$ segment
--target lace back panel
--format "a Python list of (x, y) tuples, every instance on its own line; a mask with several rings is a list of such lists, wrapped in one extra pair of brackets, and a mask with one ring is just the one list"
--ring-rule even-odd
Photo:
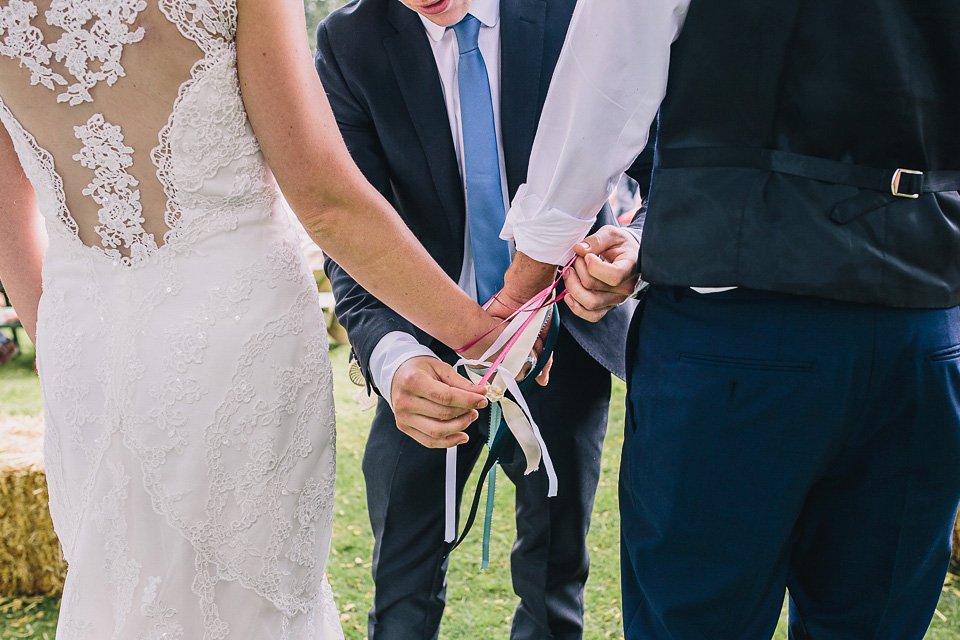
[[(220, 6), (205, 1), (145, 0), (0, 0), (0, 118), (18, 145), (18, 152), (32, 182), (46, 186), (56, 211), (60, 229), (127, 266), (141, 263), (165, 244), (182, 236), (189, 196), (174, 192), (182, 177), (202, 193), (204, 180), (221, 168), (258, 149), (251, 133), (242, 136), (246, 121), (237, 89), (232, 90), (238, 104), (213, 109), (197, 107), (203, 85), (236, 77), (234, 72), (211, 74), (212, 69), (234, 64), (235, 5)], [(233, 117), (247, 148), (223, 149), (222, 141), (203, 138), (202, 128), (212, 111), (215, 118)]]

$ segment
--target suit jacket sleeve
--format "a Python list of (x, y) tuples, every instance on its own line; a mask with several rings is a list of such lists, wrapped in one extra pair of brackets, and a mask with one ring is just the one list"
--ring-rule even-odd
[[(353, 159), (367, 179), (396, 207), (391, 191), (388, 168), (374, 124), (362, 103), (354, 94), (342, 73), (326, 32), (325, 23), (318, 25), (315, 65), (325, 90), (339, 128)], [(394, 312), (358, 284), (349, 274), (328, 257), (324, 264), (325, 271), (331, 282), (336, 302), (335, 310), (339, 320), (347, 330), (353, 350), (368, 382), (373, 380), (369, 370), (370, 355), (382, 337), (392, 331), (403, 331), (414, 335), (418, 334), (413, 325)]]

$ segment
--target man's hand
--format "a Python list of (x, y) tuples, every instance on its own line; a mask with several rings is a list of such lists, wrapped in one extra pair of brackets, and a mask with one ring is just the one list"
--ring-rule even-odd
[[(547, 321), (535, 341), (533, 349), (529, 355), (527, 361), (517, 376), (517, 381), (523, 380), (535, 367), (538, 360), (542, 357), (550, 324), (550, 316), (548, 313)], [(553, 354), (551, 353), (545, 365), (535, 379), (535, 382), (542, 387), (546, 387), (549, 382), (549, 377), (553, 364)]]
[[(556, 275), (556, 266), (536, 261), (521, 252), (517, 252), (516, 257), (505, 275), (505, 285), (486, 309), (489, 314), (496, 318), (507, 318), (524, 305), (534, 296), (552, 283)], [(550, 322), (546, 322), (535, 342), (528, 361), (517, 375), (517, 381), (522, 380), (535, 366), (537, 360), (542, 356)], [(549, 359), (535, 380), (542, 387), (547, 386), (554, 356), (550, 354)]]
[(553, 282), (556, 275), (556, 265), (541, 263), (518, 251), (515, 255), (514, 259), (504, 276), (504, 288), (497, 294), (496, 299), (487, 311), (493, 316), (503, 318), (508, 316)]
[(622, 228), (608, 225), (603, 227), (575, 247), (578, 257), (574, 263), (574, 268), (565, 272), (564, 279), (568, 293), (565, 300), (570, 309), (578, 316), (592, 322), (598, 321), (612, 308), (620, 304), (632, 294), (639, 276), (636, 270), (639, 248), (636, 236)]
[(398, 428), (424, 446), (432, 448), (447, 448), (466, 443), (469, 439), (463, 430), (479, 416), (477, 409), (487, 406), (488, 402), (484, 395), (485, 389), (461, 376), (447, 363), (429, 356), (418, 356), (408, 360), (399, 367), (393, 379), (391, 389), (391, 402)]

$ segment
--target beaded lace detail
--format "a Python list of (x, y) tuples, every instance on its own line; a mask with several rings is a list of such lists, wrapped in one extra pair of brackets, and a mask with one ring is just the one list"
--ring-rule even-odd
[[(160, 145), (153, 150), (151, 156), (168, 199), (165, 221), (170, 229), (163, 239), (166, 245), (188, 242), (199, 233), (216, 229), (228, 229), (236, 225), (235, 214), (254, 206), (272, 204), (276, 199), (275, 191), (262, 189), (267, 175), (259, 151), (259, 145), (249, 125), (239, 92), (239, 81), (236, 75), (236, 53), (234, 47), (217, 47), (206, 44), (209, 54), (194, 66), (191, 79), (183, 85), (168, 124), (160, 131)], [(213, 198), (202, 187), (223, 170), (232, 167), (234, 175), (231, 188), (227, 193), (219, 192)], [(216, 218), (199, 219), (189, 212), (206, 211), (217, 208), (220, 215)], [(203, 29), (181, 27), (184, 34), (205, 34)]]
[(43, 43), (43, 36), (40, 30), (31, 24), (31, 20), (37, 16), (38, 10), (34, 3), (24, 0), (10, 0), (8, 6), (0, 8), (0, 34), (3, 38), (0, 48), (0, 54), (12, 58), (19, 58), (20, 64), (31, 71), (31, 85), (41, 84), (51, 90), (55, 90), (55, 85), (66, 85), (67, 81), (59, 74), (53, 72), (48, 65), (53, 53)]
[(46, 45), (39, 29), (31, 25), (31, 20), (39, 14), (36, 5), (26, 0), (11, 0), (8, 6), (0, 10), (0, 32), (4, 37), (0, 52), (6, 56), (19, 59), (21, 64), (31, 70), (31, 84), (41, 84), (51, 90), (68, 84), (67, 80), (48, 66), (52, 57), (63, 63), (76, 81), (57, 97), (59, 102), (68, 102), (72, 105), (93, 101), (88, 91), (103, 79), (111, 86), (125, 73), (120, 61), (123, 45), (141, 41), (144, 34), (142, 27), (131, 32), (129, 28), (146, 5), (144, 0), (116, 0), (110, 3), (99, 0), (54, 0), (45, 15), (48, 24), (62, 30), (64, 34), (54, 43)]
[(107, 463), (107, 470), (112, 480), (112, 489), (102, 499), (93, 511), (93, 521), (104, 539), (107, 550), (104, 571), (116, 579), (117, 588), (109, 595), (119, 621), (125, 618), (130, 614), (135, 589), (138, 582), (141, 565), (138, 561), (130, 557), (127, 541), (128, 525), (125, 514), (124, 504), (128, 497), (128, 486), (130, 482), (130, 476), (126, 474), (122, 464), (116, 463)]
[[(142, 261), (147, 254), (157, 249), (156, 242), (144, 231), (139, 189), (133, 189), (140, 183), (126, 171), (132, 166), (133, 149), (125, 145), (123, 135), (119, 127), (105, 122), (102, 115), (91, 116), (86, 125), (74, 128), (76, 137), (83, 143), (82, 151), (72, 157), (83, 166), (94, 170), (95, 178), (82, 193), (92, 197), (101, 207), (99, 211), (100, 225), (96, 227), (107, 255), (126, 264)], [(130, 250), (130, 257), (123, 256), (116, 250), (121, 247)]]
[[(149, 154), (167, 198), (163, 244), (183, 247), (205, 232), (230, 229), (236, 225), (235, 215), (252, 207), (276, 203), (277, 193), (264, 187), (268, 177), (239, 92), (235, 47), (236, 3), (222, 0), (161, 0), (160, 9), (185, 37), (194, 42), (205, 55), (194, 64), (190, 79), (182, 85), (166, 126), (158, 133), (159, 143)], [(77, 81), (56, 99), (74, 105), (92, 101), (89, 90), (103, 80), (110, 87), (126, 74), (120, 62), (123, 48), (144, 38), (144, 28), (129, 29), (146, 5), (145, 0), (54, 0), (45, 15), (49, 24), (64, 32), (56, 42), (45, 45), (42, 32), (30, 22), (39, 15), (36, 5), (26, 0), (12, 0), (0, 10), (0, 54), (16, 59), (31, 72), (31, 82), (51, 89), (68, 84), (64, 77), (49, 68), (52, 57), (62, 62)], [(132, 149), (123, 145), (122, 126), (106, 123), (102, 114), (95, 114), (85, 126), (76, 129), (85, 149), (72, 158), (97, 172), (98, 177), (84, 193), (101, 205), (97, 232), (103, 243), (101, 249), (110, 260), (136, 267), (157, 251), (160, 243), (143, 229), (144, 221), (135, 179), (128, 174), (117, 174), (117, 160), (121, 170), (130, 168)], [(226, 169), (234, 174), (231, 189), (211, 194), (203, 188)], [(73, 235), (79, 232), (64, 204), (58, 215)], [(105, 184), (116, 177), (123, 177), (108, 194)], [(218, 209), (218, 216), (198, 214)], [(39, 156), (46, 153), (32, 140)]]
[[(145, 0), (114, 0), (107, 2), (100, 0), (53, 0), (46, 16), (48, 24), (62, 29), (63, 34), (56, 43), (49, 45), (49, 50), (55, 54), (57, 62), (64, 62), (69, 72), (77, 81), (58, 97), (59, 102), (68, 101), (72, 105), (93, 101), (88, 91), (104, 79), (111, 87), (125, 72), (120, 62), (123, 46), (141, 41), (144, 35), (143, 27), (130, 32), (129, 26), (134, 23), (140, 11), (146, 8)], [(92, 66), (99, 68), (91, 68), (91, 62), (99, 63)]]
[(175, 640), (184, 637), (184, 629), (175, 619), (179, 612), (174, 608), (167, 606), (158, 596), (158, 590), (162, 583), (162, 579), (158, 576), (153, 576), (148, 579), (148, 584), (145, 590), (141, 607), (141, 613), (146, 617), (154, 621), (154, 625), (149, 631), (137, 636), (136, 640)]

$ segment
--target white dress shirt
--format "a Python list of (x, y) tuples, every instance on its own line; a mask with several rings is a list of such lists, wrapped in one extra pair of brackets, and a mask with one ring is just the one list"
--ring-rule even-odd
[(517, 250), (540, 262), (563, 265), (573, 256), (573, 246), (587, 235), (601, 207), (621, 177), (646, 144), (650, 126), (665, 93), (671, 45), (682, 28), (690, 0), (579, 0), (548, 93), (531, 154), (526, 183), (517, 191), (500, 237), (515, 242)]
[[(466, 183), (463, 173), (464, 163), (458, 80), (459, 47), (454, 29), (437, 25), (420, 15), (434, 55), (441, 84), (462, 182)], [(469, 13), (477, 18), (481, 24), (478, 39), (478, 45), (488, 73), (500, 162), (501, 181), (505, 211), (508, 206), (506, 177), (503, 161), (504, 156), (501, 136), (500, 101), (500, 55), (499, 0), (473, 0)], [(418, 356), (437, 356), (407, 332), (390, 332), (379, 341), (371, 353), (369, 370), (378, 389), (392, 407), (392, 382), (397, 370), (405, 361)], [(477, 298), (474, 264), (470, 237), (468, 208), (465, 226), (464, 259), (458, 284), (470, 297)], [(431, 69), (424, 69), (422, 73), (431, 73)]]

